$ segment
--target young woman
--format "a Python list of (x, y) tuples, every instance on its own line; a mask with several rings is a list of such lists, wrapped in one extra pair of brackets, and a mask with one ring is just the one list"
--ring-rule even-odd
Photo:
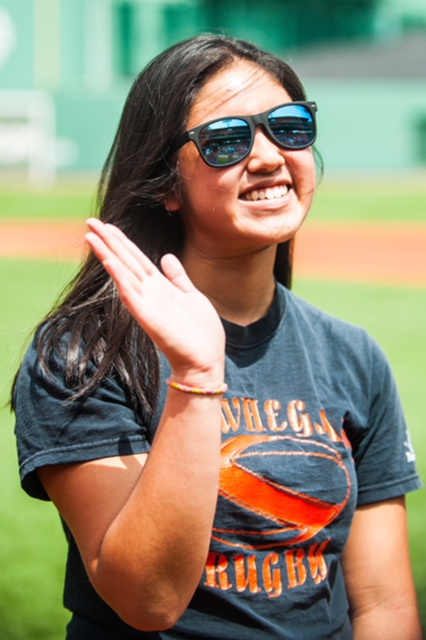
[(100, 183), (99, 218), (88, 220), (90, 254), (64, 300), (41, 325), (19, 371), (14, 393), (22, 484), (28, 494), (56, 503), (70, 541), (64, 603), (72, 612), (67, 638), (114, 640), (129, 638), (260, 640), (291, 639), (420, 640), (421, 634), (408, 550), (404, 494), (421, 486), (393, 379), (381, 350), (363, 331), (320, 312), (290, 292), (292, 241), (308, 213), (316, 185), (314, 152), (316, 104), (307, 100), (301, 83), (286, 63), (246, 42), (222, 36), (204, 35), (176, 45), (155, 59), (134, 82)]

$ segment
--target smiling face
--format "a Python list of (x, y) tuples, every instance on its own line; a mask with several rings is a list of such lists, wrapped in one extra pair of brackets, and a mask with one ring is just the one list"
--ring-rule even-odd
[[(311, 148), (294, 151), (285, 150), (271, 141), (262, 128), (258, 126), (251, 153), (237, 165), (220, 169), (206, 165), (193, 142), (188, 142), (179, 151), (178, 169), (181, 177), (179, 195), (170, 196), (166, 203), (170, 211), (180, 211), (186, 228), (185, 256), (192, 252), (209, 258), (240, 257), (269, 247), (275, 250), (275, 245), (293, 237), (307, 215), (315, 190), (315, 164)], [(194, 103), (187, 122), (188, 129), (217, 118), (260, 113), (291, 100), (290, 96), (274, 77), (254, 64), (241, 60), (219, 72), (204, 85)]]

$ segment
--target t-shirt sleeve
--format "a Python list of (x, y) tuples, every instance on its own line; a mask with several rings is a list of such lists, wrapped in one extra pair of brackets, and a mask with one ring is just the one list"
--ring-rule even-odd
[(416, 459), (400, 400), (394, 377), (386, 357), (377, 343), (370, 339), (368, 352), (370, 377), (368, 387), (363, 390), (365, 395), (364, 410), (354, 421), (351, 416), (347, 417), (345, 429), (352, 443), (358, 482), (358, 506), (398, 497), (423, 486), (416, 468)]
[(24, 490), (31, 496), (42, 499), (49, 499), (36, 474), (37, 469), (46, 465), (81, 462), (105, 457), (126, 455), (147, 452), (150, 447), (147, 435), (147, 427), (142, 416), (136, 413), (118, 380), (111, 377), (105, 378), (101, 386), (84, 400), (70, 402), (72, 392), (64, 382), (64, 361), (57, 356), (53, 359), (51, 372), (47, 373), (41, 368), (36, 349), (35, 340), (25, 355), (17, 380), (14, 397), (16, 420), (16, 435), (21, 483)]

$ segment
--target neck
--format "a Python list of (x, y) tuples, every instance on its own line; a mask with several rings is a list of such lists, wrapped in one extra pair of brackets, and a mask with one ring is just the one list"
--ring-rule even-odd
[(275, 260), (276, 248), (270, 247), (248, 256), (241, 256), (230, 258), (212, 258), (198, 255), (187, 251), (182, 262), (193, 284), (208, 297), (221, 317), (226, 320), (245, 326), (263, 317), (268, 311), (272, 303), (275, 292), (275, 281), (273, 272)]

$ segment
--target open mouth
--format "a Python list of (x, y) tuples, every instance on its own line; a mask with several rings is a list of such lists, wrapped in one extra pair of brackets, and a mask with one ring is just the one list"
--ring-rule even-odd
[(278, 185), (280, 186), (266, 187), (268, 188), (255, 189), (248, 191), (241, 195), (241, 199), (248, 201), (269, 200), (280, 198), (288, 194), (289, 189), (287, 185)]

